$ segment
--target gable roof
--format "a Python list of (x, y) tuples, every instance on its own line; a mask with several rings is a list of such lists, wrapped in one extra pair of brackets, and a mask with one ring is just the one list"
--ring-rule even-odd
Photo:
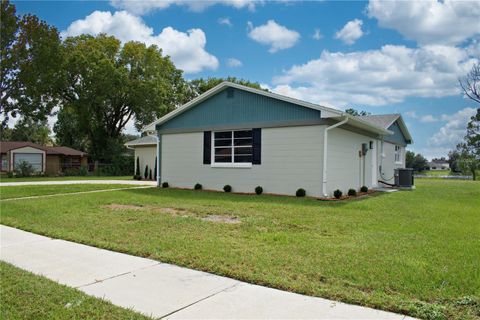
[(7, 153), (8, 151), (20, 148), (26, 147), (30, 147), (46, 151), (46, 148), (38, 144), (32, 143), (33, 142), (19, 141), (1, 141), (0, 144), (0, 153)]
[(128, 142), (124, 144), (125, 146), (130, 147), (145, 145), (155, 145), (157, 144), (157, 140), (155, 136), (149, 135), (147, 135), (142, 137)]
[(374, 133), (385, 135), (390, 135), (393, 133), (385, 128), (381, 127), (359, 118), (348, 114), (339, 110), (319, 105), (296, 99), (270, 92), (249, 87), (226, 81), (225, 81), (209, 90), (187, 103), (179, 107), (157, 120), (144, 127), (141, 132), (150, 131), (155, 131), (157, 125), (160, 125), (179, 115), (202, 102), (221, 91), (230, 87), (279, 100), (287, 102), (304, 107), (321, 111), (321, 118), (330, 118), (335, 120), (339, 120), (342, 118), (349, 118), (349, 124)]
[(68, 147), (60, 146), (56, 146), (58, 147), (47, 147), (47, 151), (46, 149), (48, 155), (57, 155), (74, 156), (78, 156), (82, 157), (87, 155), (87, 153)]
[(405, 138), (409, 143), (413, 143), (413, 140), (405, 124), (401, 115), (399, 114), (386, 114), (382, 115), (374, 115), (358, 116), (356, 117), (388, 130), (388, 129), (397, 121), (401, 131)]

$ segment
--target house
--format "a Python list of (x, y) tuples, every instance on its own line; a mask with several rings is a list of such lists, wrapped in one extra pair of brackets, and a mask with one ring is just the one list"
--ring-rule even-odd
[(445, 159), (443, 158), (439, 158), (441, 159), (432, 159), (432, 161), (428, 162), (428, 169), (431, 170), (449, 170), (450, 168), (449, 162)]
[(82, 166), (87, 166), (87, 154), (83, 152), (68, 147), (56, 146), (44, 146), (30, 142), (20, 141), (2, 141), (0, 144), (0, 151), (1, 157), (0, 170), (3, 172), (13, 172), (17, 164), (24, 161), (30, 163), (36, 172), (55, 175), (63, 172), (67, 169), (74, 168), (78, 168)]
[(145, 167), (147, 166), (154, 171), (157, 154), (157, 138), (154, 131), (152, 132), (147, 132), (147, 135), (137, 139), (125, 143), (125, 146), (130, 149), (134, 149), (135, 162), (134, 173), (137, 169), (137, 158), (138, 160), (140, 174), (143, 178)]
[[(351, 188), (358, 189), (364, 185), (370, 188), (379, 186), (379, 181), (394, 183), (394, 169), (405, 167), (405, 145), (412, 143), (412, 139), (400, 114), (375, 116), (355, 117), (338, 110), (272, 93), (228, 82), (224, 82), (145, 127), (146, 132), (157, 131), (157, 157), (158, 165), (157, 183), (168, 182), (172, 187), (191, 188), (198, 182), (206, 189), (222, 190), (225, 184), (231, 185), (234, 192), (253, 192), (256, 186), (262, 186), (265, 193), (294, 195), (297, 189), (304, 188), (309, 196), (320, 197), (331, 196), (334, 190), (339, 189), (345, 192)], [(153, 139), (148, 138), (149, 143), (154, 143)]]

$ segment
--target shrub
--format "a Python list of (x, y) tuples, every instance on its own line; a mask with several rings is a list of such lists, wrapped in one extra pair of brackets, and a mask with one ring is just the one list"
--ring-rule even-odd
[(149, 170), (148, 169), (148, 165), (145, 166), (144, 177), (146, 179), (148, 179), (148, 174)]
[(81, 166), (79, 169), (79, 176), (87, 176), (88, 174), (88, 170), (87, 166)]
[(347, 194), (349, 195), (347, 196), (356, 196), (357, 194), (356, 190), (354, 189), (349, 189)]
[(341, 192), (338, 188), (337, 190), (335, 190), (333, 194), (336, 199), (337, 199), (341, 198), (342, 194), (342, 190)]
[(303, 197), (307, 194), (306, 193), (305, 189), (301, 188), (299, 188), (296, 192), (296, 196), (299, 197)]
[(79, 176), (79, 169), (77, 168), (68, 168), (64, 170), (63, 173), (64, 176)]
[(149, 173), (149, 180), (150, 180), (154, 179), (152, 177), (152, 171), (150, 168)]
[(255, 189), (255, 193), (258, 195), (262, 194), (263, 192), (263, 188), (261, 186), (257, 186)]
[(25, 161), (21, 161), (21, 162), (15, 165), (15, 175), (18, 177), (26, 177), (31, 176), (33, 175), (35, 171), (32, 165), (29, 163)]
[(138, 180), (142, 180), (142, 177), (139, 175), (134, 175), (133, 179)]
[(232, 191), (232, 187), (229, 185), (225, 185), (223, 188), (224, 191), (227, 192), (227, 193)]
[(196, 183), (194, 187), (195, 190), (201, 190), (202, 189), (202, 185), (200, 183)]
[(366, 186), (362, 186), (360, 189), (361, 192), (368, 192), (368, 187)]
[(163, 182), (162, 185), (163, 188), (168, 188), (169, 186), (168, 182)]
[(10, 171), (8, 172), (7, 173), (7, 177), (9, 178), (13, 178), (14, 177), (14, 173)]
[(135, 174), (136, 176), (140, 176), (141, 175), (140, 173), (140, 169), (139, 158), (137, 155), (136, 163), (136, 167)]

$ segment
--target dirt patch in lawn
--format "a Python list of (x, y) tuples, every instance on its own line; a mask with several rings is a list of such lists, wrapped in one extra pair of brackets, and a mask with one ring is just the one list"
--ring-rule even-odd
[(150, 205), (143, 206), (139, 205), (112, 204), (111, 204), (100, 206), (104, 209), (113, 210), (125, 210), (142, 211), (140, 210), (150, 211), (178, 216), (185, 217), (191, 217), (199, 219), (204, 221), (218, 223), (236, 224), (242, 222), (239, 218), (226, 215), (220, 215), (212, 214), (202, 215), (195, 212), (180, 208), (162, 207)]

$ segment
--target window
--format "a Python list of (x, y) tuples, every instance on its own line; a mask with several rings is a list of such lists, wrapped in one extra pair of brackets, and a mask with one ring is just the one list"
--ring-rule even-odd
[(396, 145), (395, 148), (395, 162), (398, 163), (402, 163), (401, 158), (401, 147)]
[(238, 130), (234, 131), (230, 131), (214, 132), (212, 139), (213, 139), (213, 157), (212, 166), (223, 166), (250, 167), (252, 163), (252, 144), (252, 130)]

